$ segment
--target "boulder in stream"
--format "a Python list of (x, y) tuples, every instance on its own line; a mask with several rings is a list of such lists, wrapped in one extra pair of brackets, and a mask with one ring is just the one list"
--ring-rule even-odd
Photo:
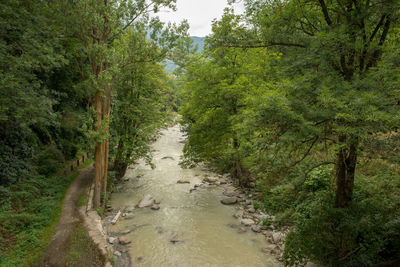
[(241, 220), (241, 224), (242, 224), (246, 226), (251, 226), (255, 224), (255, 222), (251, 219), (243, 219)]
[(238, 233), (242, 233), (247, 232), (247, 229), (245, 227), (241, 227), (238, 229)]
[(268, 246), (261, 249), (262, 252), (267, 253), (271, 253), (271, 252), (275, 247), (275, 245), (268, 245)]
[(170, 237), (169, 241), (174, 244), (180, 242), (182, 242), (181, 238), (179, 237), (181, 237), (181, 233), (177, 232), (173, 232)]
[(227, 197), (229, 198), (222, 199), (221, 202), (222, 204), (227, 205), (232, 205), (236, 203), (237, 203), (237, 198), (235, 197)]
[(203, 182), (214, 183), (218, 181), (218, 178), (216, 177), (205, 177), (203, 180)]
[(119, 233), (121, 235), (126, 235), (132, 232), (132, 230), (125, 230)]
[(148, 195), (145, 195), (143, 199), (138, 203), (137, 207), (140, 208), (149, 207), (153, 205), (155, 200), (153, 198), (151, 195), (147, 194)]
[(272, 239), (274, 243), (278, 243), (282, 241), (284, 238), (283, 234), (279, 232), (274, 232), (272, 235)]
[(249, 207), (247, 211), (250, 213), (255, 213), (255, 209), (252, 207), (250, 207), (250, 209)]
[(236, 197), (238, 194), (232, 190), (228, 190), (230, 189), (226, 190), (223, 192), (223, 196), (224, 195), (228, 197)]
[(152, 210), (159, 210), (160, 208), (160, 206), (156, 204), (153, 204), (151, 207)]
[(243, 216), (243, 212), (244, 211), (240, 210), (234, 214), (233, 217), (238, 219), (242, 217)]
[(179, 184), (190, 184), (190, 181), (186, 179), (180, 179), (176, 182)]
[(122, 255), (121, 252), (117, 251), (115, 251), (114, 254), (115, 256), (120, 257)]
[(133, 206), (126, 206), (124, 210), (125, 213), (130, 213), (134, 211), (135, 209), (135, 207)]
[(221, 185), (227, 184), (227, 180), (223, 178), (222, 178), (219, 180)]
[(131, 243), (132, 242), (124, 237), (119, 237), (118, 240), (121, 245), (127, 245)]

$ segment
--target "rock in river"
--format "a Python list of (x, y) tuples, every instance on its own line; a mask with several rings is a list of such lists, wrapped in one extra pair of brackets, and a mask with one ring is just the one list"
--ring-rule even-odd
[(272, 235), (272, 240), (273, 238), (274, 243), (278, 243), (284, 239), (284, 237), (282, 233), (278, 232), (274, 232)]
[(115, 250), (114, 255), (120, 257), (122, 255), (121, 252), (117, 251), (116, 252)]
[(241, 222), (243, 225), (248, 226), (254, 225), (256, 223), (251, 219), (242, 219)]
[(229, 198), (222, 199), (221, 202), (222, 204), (227, 205), (231, 205), (237, 203), (237, 198), (235, 197), (227, 197)]
[(132, 242), (124, 237), (119, 237), (118, 239), (120, 244), (122, 245), (126, 245), (131, 243)]
[(251, 206), (248, 210), (249, 213), (255, 213), (255, 209), (252, 207)]
[(261, 232), (261, 228), (259, 226), (255, 225), (254, 225), (251, 227), (252, 231), (257, 233)]
[(170, 239), (169, 241), (174, 244), (180, 242), (182, 242), (181, 237), (181, 233), (177, 232), (173, 232), (171, 235)]
[(236, 212), (233, 216), (233, 217), (238, 219), (242, 217), (243, 215), (243, 211), (240, 211)]
[(238, 229), (238, 233), (242, 233), (247, 232), (247, 229), (245, 227), (241, 227)]
[(223, 196), (224, 195), (228, 197), (236, 197), (237, 195), (237, 193), (232, 190), (226, 190), (223, 192)]
[(203, 182), (214, 183), (218, 181), (218, 178), (214, 177), (205, 177), (203, 180)]
[(149, 207), (153, 205), (155, 200), (153, 198), (151, 195), (147, 194), (148, 195), (145, 195), (143, 199), (139, 202), (138, 207), (139, 208)]
[(181, 179), (176, 182), (179, 184), (190, 184), (190, 181), (186, 179)]
[(159, 210), (160, 208), (160, 206), (156, 204), (155, 204), (151, 206), (151, 209), (154, 210)]

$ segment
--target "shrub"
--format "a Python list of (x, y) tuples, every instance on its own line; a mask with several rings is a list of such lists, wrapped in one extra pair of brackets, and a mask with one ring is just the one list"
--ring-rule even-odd
[(42, 175), (48, 175), (56, 173), (61, 168), (64, 161), (64, 157), (61, 151), (57, 149), (54, 145), (49, 145), (40, 151), (36, 157), (35, 156), (35, 161), (37, 168), (38, 173)]
[(326, 166), (321, 166), (311, 171), (307, 176), (304, 182), (304, 184), (305, 188), (311, 191), (315, 192), (321, 190), (327, 189), (329, 187), (330, 183), (330, 179), (332, 171), (332, 167), (330, 166), (324, 165)]
[(333, 191), (320, 191), (312, 200), (306, 201), (296, 209), (296, 227), (287, 237), (284, 258), (285, 264), (291, 266), (302, 263), (308, 260), (327, 266), (370, 266), (384, 259), (384, 255), (387, 249), (391, 249), (392, 256), (400, 253), (399, 244), (394, 233), (399, 230), (398, 214), (393, 213), (392, 200), (384, 195), (372, 195), (368, 196), (359, 191), (355, 193), (354, 201), (348, 208), (335, 208)]

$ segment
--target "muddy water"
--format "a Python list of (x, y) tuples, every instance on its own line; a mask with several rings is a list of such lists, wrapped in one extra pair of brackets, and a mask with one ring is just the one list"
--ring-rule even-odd
[[(145, 194), (149, 194), (161, 202), (159, 211), (155, 211), (148, 208), (133, 210), (134, 217), (129, 219), (122, 219), (109, 228), (109, 232), (121, 232), (127, 230), (134, 230), (125, 237), (132, 242), (127, 249), (134, 266), (279, 266), (278, 262), (270, 255), (262, 252), (261, 249), (267, 245), (263, 235), (254, 233), (249, 229), (246, 233), (240, 233), (233, 226), (239, 226), (240, 222), (231, 215), (237, 211), (235, 206), (226, 206), (221, 204), (223, 186), (212, 186), (201, 188), (189, 193), (190, 188), (201, 181), (206, 175), (214, 175), (198, 168), (192, 169), (182, 169), (178, 165), (183, 146), (182, 142), (183, 137), (178, 125), (162, 131), (162, 136), (153, 144), (154, 154), (153, 162), (157, 168), (153, 169), (141, 162), (132, 169), (128, 170), (125, 178), (130, 178), (129, 182), (125, 183), (121, 191), (112, 195), (111, 204), (114, 209), (122, 209), (127, 206), (135, 206)], [(177, 180), (182, 178), (189, 179), (191, 184), (177, 184)], [(174, 243), (170, 242), (172, 234), (178, 242)]]

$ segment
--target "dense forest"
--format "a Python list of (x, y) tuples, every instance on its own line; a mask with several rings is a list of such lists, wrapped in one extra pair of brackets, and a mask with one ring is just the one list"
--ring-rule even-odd
[[(153, 139), (157, 129), (163, 125), (170, 112), (177, 109), (172, 80), (162, 67), (162, 62), (173, 53), (173, 48), (180, 43), (185, 43), (187, 24), (166, 26), (153, 15), (161, 8), (175, 8), (172, 0), (137, 1), (98, 1), (94, 0), (70, 1), (45, 1), (7, 0), (0, 3), (0, 137), (0, 266), (27, 266), (36, 261), (36, 256), (44, 248), (51, 237), (51, 230), (60, 214), (60, 203), (73, 176), (62, 173), (67, 164), (87, 151), (94, 155), (96, 166), (95, 207), (101, 208), (105, 204), (108, 176), (111, 181), (122, 176), (127, 166), (138, 158), (148, 156), (149, 149), (148, 144)], [(107, 169), (114, 170), (108, 175)]]
[(185, 75), (186, 82), (181, 94), (183, 119), (189, 139), (185, 146), (186, 166), (205, 161), (221, 172), (230, 172), (243, 187), (254, 183), (261, 192), (259, 196), (264, 209), (277, 215), (277, 224), (294, 226), (285, 243), (284, 263), (290, 266), (310, 260), (323, 266), (394, 266), (400, 261), (400, 199), (399, 136), (400, 114), (399, 96), (400, 53), (399, 2), (362, 0), (346, 1), (272, 1), (246, 0), (246, 14), (236, 16), (231, 9), (226, 9), (223, 19), (213, 23), (213, 32), (206, 40), (206, 51), (201, 55), (195, 55), (188, 58)]
[[(188, 138), (184, 148), (183, 166), (190, 167), (203, 162), (219, 173), (230, 173), (239, 187), (256, 187), (259, 207), (275, 215), (274, 225), (291, 227), (285, 242), (284, 264), (293, 267), (311, 261), (322, 266), (395, 266), (400, 264), (400, 22), (400, 2), (396, 0), (245, 0), (245, 13), (237, 16), (228, 5), (222, 18), (213, 22), (211, 35), (207, 37), (204, 46), (201, 38), (188, 36), (188, 23), (176, 25), (162, 23), (155, 14), (162, 8), (175, 9), (175, 0), (64, 0), (58, 1), (26, 0), (2, 0), (0, 4), (0, 266), (30, 266), (36, 262), (51, 238), (60, 213), (60, 204), (75, 174), (64, 174), (67, 164), (87, 152), (92, 152), (95, 168), (93, 204), (100, 214), (105, 207), (112, 185), (123, 177), (129, 165), (144, 157), (151, 166), (151, 143), (156, 138), (158, 129), (167, 125), (179, 114), (182, 126)], [(175, 63), (174, 72), (166, 72), (165, 64)]]

